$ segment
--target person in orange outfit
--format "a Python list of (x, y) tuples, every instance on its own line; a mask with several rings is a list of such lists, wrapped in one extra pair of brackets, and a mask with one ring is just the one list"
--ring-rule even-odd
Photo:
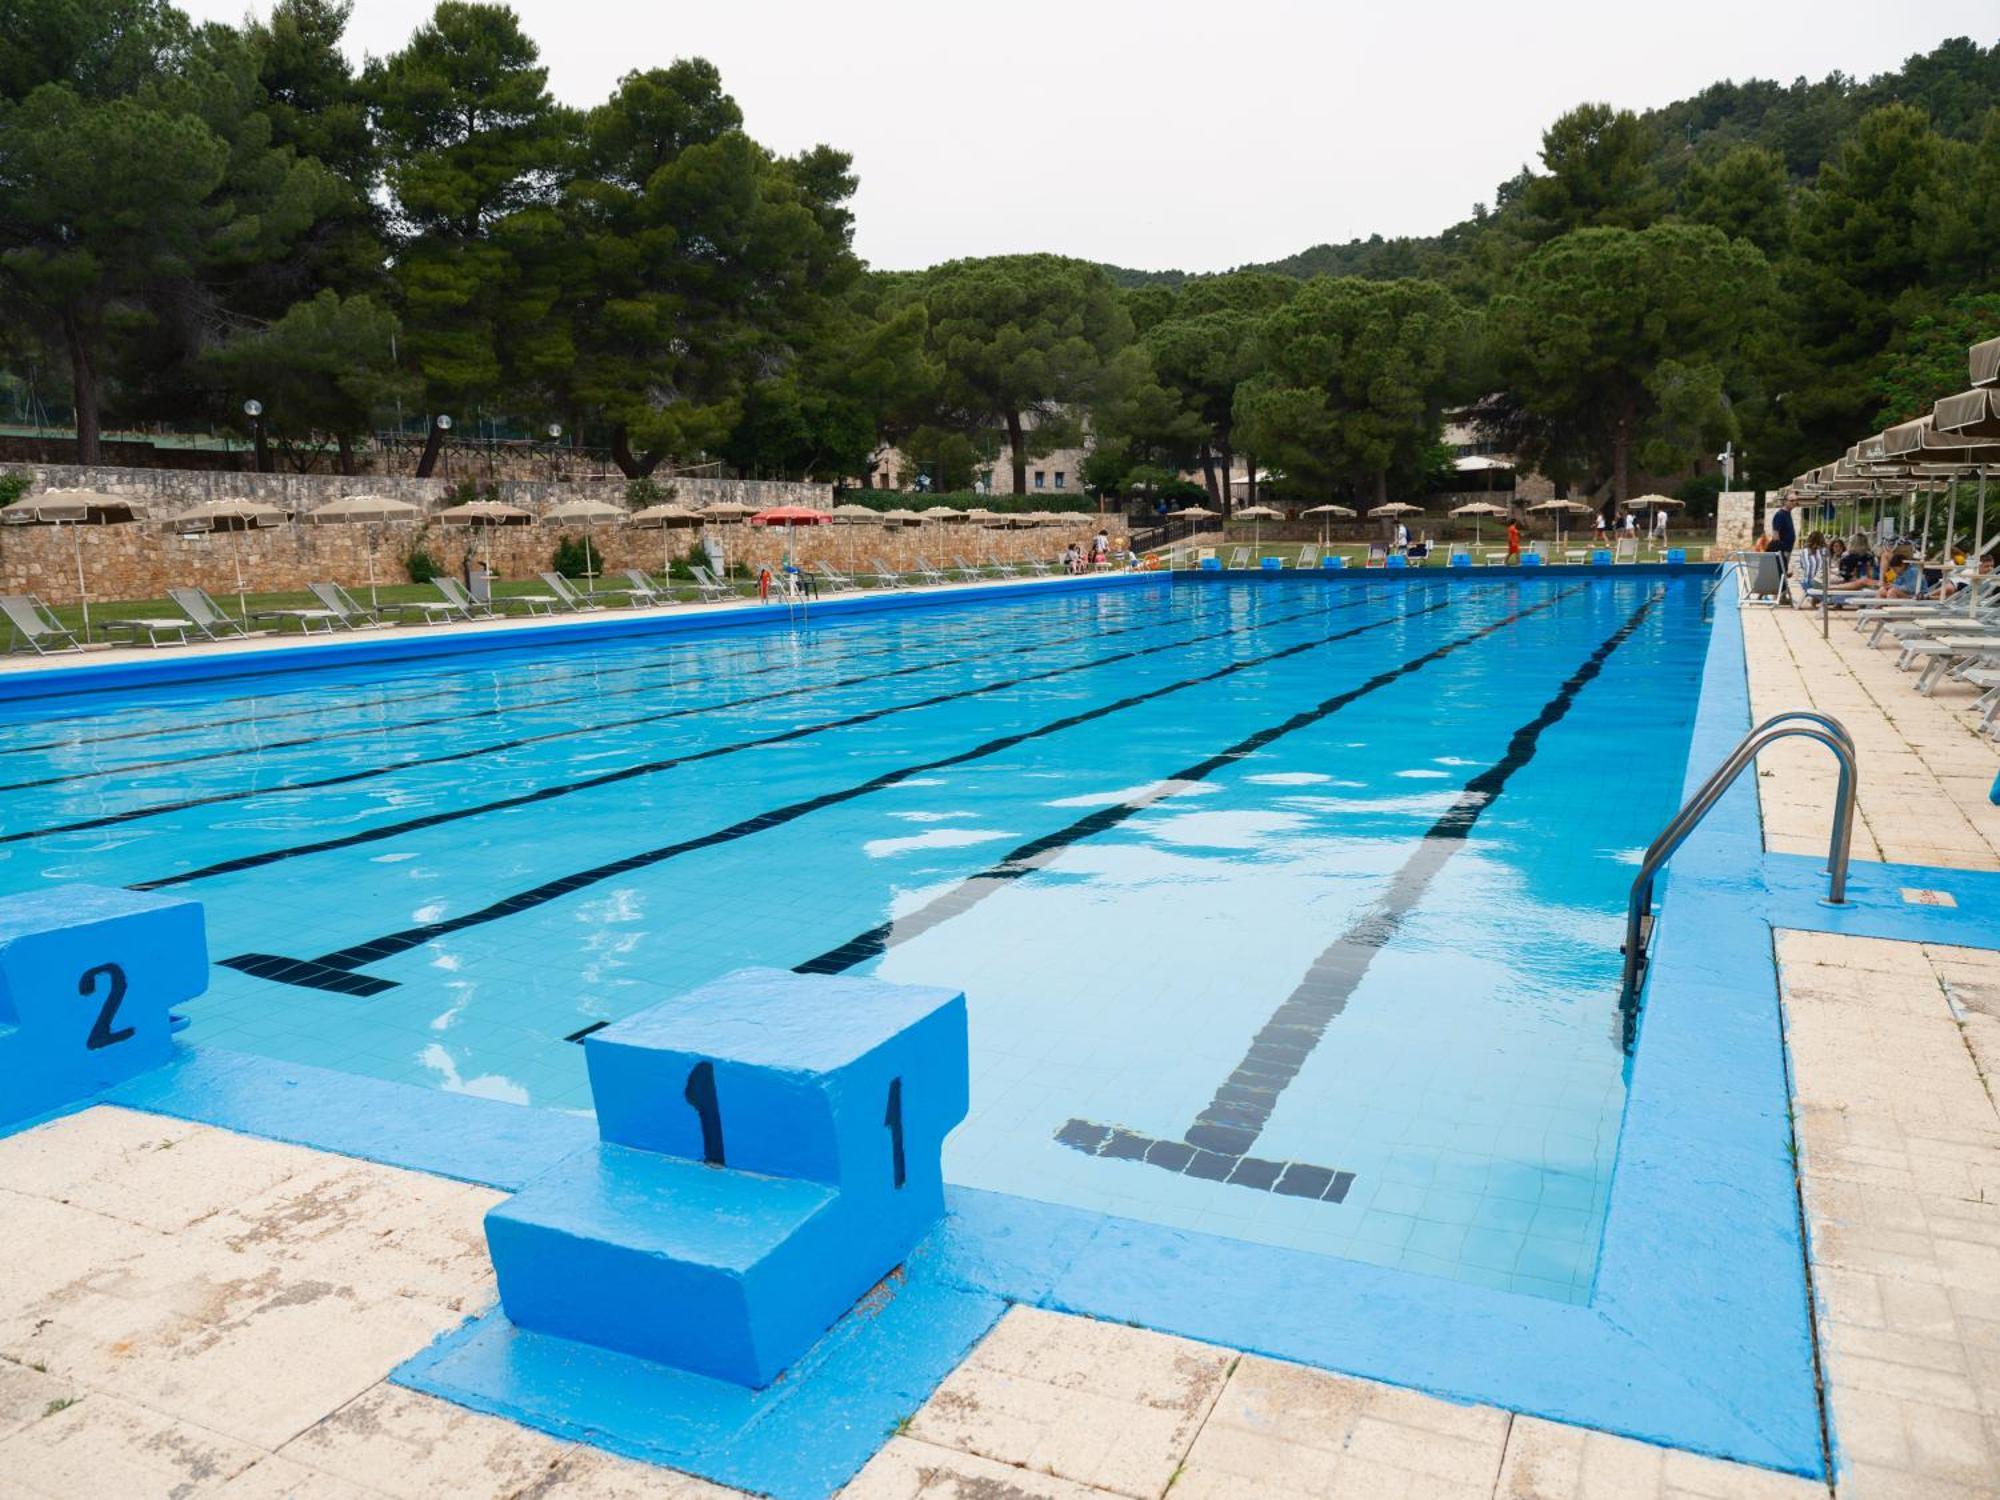
[(1521, 538), (1518, 523), (1510, 519), (1506, 535), (1507, 544), (1506, 564), (1510, 566), (1519, 566), (1521, 554)]

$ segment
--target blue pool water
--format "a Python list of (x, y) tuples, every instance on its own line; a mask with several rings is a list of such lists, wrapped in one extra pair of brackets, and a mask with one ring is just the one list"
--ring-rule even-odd
[(965, 988), (972, 1012), (973, 1111), (946, 1151), (951, 1182), (1574, 1302), (1587, 1298), (1618, 1142), (1625, 1068), (1615, 1011), (1620, 918), (1637, 851), (1671, 813), (1680, 786), (1705, 639), (1696, 581), (1630, 578), (1480, 581), (1203, 580), (851, 618), (820, 625), (467, 656), (8, 706), (0, 720), (0, 888), (70, 880), (142, 885), (202, 899), (217, 965), (188, 1035), (198, 1043), (533, 1105), (588, 1108), (579, 1032), (746, 963), (813, 967)]

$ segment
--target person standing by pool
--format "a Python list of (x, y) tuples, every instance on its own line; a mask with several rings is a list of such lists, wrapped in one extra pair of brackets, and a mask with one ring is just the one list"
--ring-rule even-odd
[(1506, 564), (1510, 566), (1519, 566), (1521, 555), (1521, 537), (1518, 522), (1510, 518), (1507, 529), (1506, 538), (1507, 543)]
[(1654, 509), (1651, 529), (1655, 542), (1664, 542), (1667, 536), (1668, 520), (1668, 509), (1664, 506), (1659, 506)]
[(1786, 604), (1791, 604), (1789, 588), (1792, 553), (1796, 545), (1797, 533), (1791, 510), (1792, 499), (1787, 495), (1780, 498), (1779, 507), (1770, 516), (1771, 549), (1778, 554), (1781, 597)]

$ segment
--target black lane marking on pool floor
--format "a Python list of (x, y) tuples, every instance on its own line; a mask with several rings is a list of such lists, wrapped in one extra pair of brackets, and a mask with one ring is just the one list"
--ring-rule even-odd
[[(371, 827), (338, 837), (247, 855), (130, 886), (136, 890), (158, 889), (342, 848), (353, 847), (453, 822), (553, 800), (575, 793), (869, 723), (899, 714), (971, 698), (1170, 651), (1272, 625), (1355, 607), (1351, 602), (1228, 627), (1211, 632), (969, 687), (794, 728), (762, 737), (733, 742), (629, 766), (503, 798)], [(360, 778), (363, 773), (272, 789), (292, 791)], [(123, 820), (121, 814), (109, 816), (85, 825)], [(433, 761), (465, 758), (469, 752), (459, 752)], [(11, 836), (0, 836), (0, 843), (11, 841)]]
[[(237, 746), (49, 775), (0, 785), (0, 794), (49, 787), (138, 772), (214, 762), (327, 743), (511, 716), (577, 704), (588, 704), (691, 685), (712, 674), (695, 673), (680, 681), (650, 681), (627, 687), (602, 689), (386, 723), (369, 724), (247, 746)], [(807, 686), (520, 738), (432, 759), (409, 760), (323, 780), (287, 783), (165, 804), (118, 815), (118, 821), (269, 793), (334, 785), (477, 754), (494, 753), (549, 740), (636, 726), (661, 719), (725, 710), (767, 700), (844, 687), (984, 659), (990, 650)], [(1007, 649), (1020, 652), (1183, 623), (1172, 611), (1160, 611), (1134, 624), (1105, 627)], [(605, 668), (589, 674), (594, 681), (643, 672), (671, 672), (671, 665), (655, 662)], [(0, 837), (1, 842), (104, 825), (93, 821)], [(796, 667), (795, 661), (779, 661), (745, 669), (735, 676), (759, 676)], [(854, 651), (850, 659), (896, 654), (904, 648), (897, 644)], [(220, 720), (204, 728), (254, 720)]]
[[(1185, 623), (1167, 618), (950, 658), (705, 704), (690, 705), (622, 719), (572, 727), (321, 777), (224, 791), (0, 835), (0, 845), (48, 836), (84, 831), (253, 798), (354, 784), (414, 769), (464, 761), (532, 745), (717, 712), (876, 682), (991, 658)], [(654, 690), (659, 684), (522, 705), (355, 730), (201, 757), (210, 759), (370, 734), (429, 726)], [(740, 674), (748, 677), (797, 665), (784, 661)], [(48, 784), (42, 781), (0, 786), (0, 793)], [(93, 772), (62, 780), (106, 774)], [(1271, 623), (1303, 617), (1301, 613)]]
[(1225, 749), (1152, 784), (1140, 794), (1096, 810), (1055, 831), (1019, 846), (982, 872), (967, 879), (911, 913), (879, 925), (794, 968), (794, 972), (836, 974), (878, 956), (966, 912), (1013, 881), (1049, 864), (1066, 848), (1120, 824), (1152, 804), (1291, 733), (1328, 718), (1355, 701), (1559, 601), (1578, 590), (1574, 587), (1378, 674), (1359, 685), (1248, 736)]
[(1543, 732), (1566, 717), (1581, 690), (1599, 675), (1610, 656), (1633, 634), (1662, 596), (1656, 592), (1592, 652), (1532, 719), (1515, 730), (1501, 759), (1471, 779), (1425, 834), (1382, 898), (1361, 913), (1308, 969), (1305, 976), (1255, 1036), (1247, 1052), (1180, 1140), (1161, 1139), (1121, 1127), (1072, 1118), (1055, 1133), (1057, 1142), (1088, 1155), (1143, 1162), (1177, 1174), (1340, 1203), (1355, 1180), (1353, 1172), (1255, 1157), (1250, 1154), (1286, 1088), (1295, 1080), (1335, 1019), (1342, 1013), (1376, 957), (1395, 936), (1430, 884), (1515, 774), (1535, 757)]
[[(224, 965), (272, 981), (363, 996), (393, 988), (397, 982), (353, 973), (354, 969), (398, 954), (450, 933), (510, 917), (616, 876), (783, 826), (824, 808), (851, 801), (925, 773), (966, 764), (1150, 701), (1448, 607), (1450, 598), (1224, 666), (982, 743), (967, 750), (885, 772), (858, 784), (763, 812), (713, 832), (626, 857), (541, 884), (457, 917), (409, 928), (306, 961), (267, 954), (244, 954), (220, 960)], [(1237, 629), (1254, 630), (1260, 625), (1252, 622)]]

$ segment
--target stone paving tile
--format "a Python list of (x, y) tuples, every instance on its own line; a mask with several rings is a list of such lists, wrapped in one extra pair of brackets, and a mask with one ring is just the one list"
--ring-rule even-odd
[(868, 1465), (841, 1492), (841, 1500), (1078, 1500), (1106, 1496), (1110, 1492), (904, 1437), (892, 1438)]
[(910, 1421), (909, 1437), (1130, 1496), (1150, 1497), (1162, 1494), (1223, 1385), (1233, 1358), (1231, 1352), (1169, 1336), (1016, 1306), (1011, 1310)]
[(1813, 1255), (1816, 1311), (1831, 1424), (1839, 1457), (1837, 1494), (1859, 1500), (1881, 1496), (2000, 1497), (2000, 1208), (2000, 1121), (1972, 1039), (1955, 1008), (1949, 974), (1994, 972), (1995, 955), (1957, 948), (1871, 942), (1821, 934), (1779, 933), (1777, 944), (1794, 1075), (1802, 1193)]
[(1519, 1416), (1513, 1420), (1496, 1491), (1497, 1500), (1816, 1500), (1827, 1500), (1826, 1484), (1667, 1449), (1612, 1435)]
[[(1789, 708), (1811, 707), (1839, 718), (1856, 740), (1859, 769), (1859, 817), (1852, 848), (1856, 857), (1971, 869), (2000, 869), (2000, 811), (1986, 799), (1998, 760), (1993, 742), (1978, 733), (1970, 687), (1942, 684), (1929, 699), (1915, 693), (1915, 675), (1895, 670), (1896, 652), (1871, 648), (1849, 621), (1836, 616), (1824, 640), (1816, 613), (1747, 606), (1743, 616), (1752, 705), (1757, 718)], [(1802, 740), (1779, 743), (1759, 757), (1758, 778), (1768, 849), (1813, 855), (1825, 851), (1836, 778), (1835, 762), (1823, 748)]]
[(182, 1496), (211, 1492), (253, 1464), (262, 1455), (255, 1447), (100, 1392), (89, 1392), (0, 1440), (0, 1474), (21, 1492), (70, 1500), (83, 1496), (122, 1497)]

